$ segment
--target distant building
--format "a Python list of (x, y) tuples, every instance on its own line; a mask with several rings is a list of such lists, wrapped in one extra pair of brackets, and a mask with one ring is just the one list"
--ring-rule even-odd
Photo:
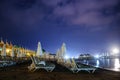
[(79, 57), (79, 59), (92, 59), (94, 57), (92, 55), (88, 54), (80, 54)]
[(5, 43), (1, 38), (0, 45), (0, 56), (2, 56), (7, 57), (5, 56), (14, 57), (26, 57), (31, 55), (35, 55), (35, 51), (26, 49), (22, 47), (17, 46), (12, 44), (11, 42), (9, 43), (6, 41)]

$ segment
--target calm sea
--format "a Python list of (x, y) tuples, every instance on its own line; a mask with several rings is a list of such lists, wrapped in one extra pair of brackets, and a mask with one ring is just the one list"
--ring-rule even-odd
[(102, 68), (106, 69), (120, 72), (120, 58), (116, 58), (114, 59), (100, 59), (90, 60), (86, 60), (80, 61), (83, 63), (89, 65), (93, 65), (93, 66)]

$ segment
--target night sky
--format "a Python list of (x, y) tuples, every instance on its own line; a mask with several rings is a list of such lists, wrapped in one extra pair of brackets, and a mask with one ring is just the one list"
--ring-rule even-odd
[(70, 56), (75, 56), (81, 53), (90, 53), (94, 54), (99, 52), (108, 51), (112, 47), (119, 47), (120, 45), (120, 0), (0, 0), (0, 37), (1, 37), (5, 40), (10, 41), (14, 44), (16, 44), (24, 47), (29, 49), (36, 50), (38, 41), (41, 41), (42, 46), (45, 50), (49, 52), (54, 53), (56, 52), (58, 48), (60, 48), (63, 42), (65, 42), (67, 47), (67, 51)]

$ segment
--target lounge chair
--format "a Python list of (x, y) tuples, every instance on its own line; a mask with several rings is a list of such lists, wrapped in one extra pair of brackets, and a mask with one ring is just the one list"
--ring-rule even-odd
[(52, 72), (55, 67), (55, 65), (49, 62), (42, 61), (37, 57), (31, 56), (32, 64), (29, 66), (28, 67), (29, 70), (33, 72), (39, 69), (44, 69), (48, 72)]
[(69, 59), (65, 60), (66, 59), (59, 59), (58, 58), (57, 63), (65, 67), (74, 73), (77, 73), (78, 71), (76, 64), (74, 63)]
[(78, 71), (86, 71), (90, 73), (94, 73), (96, 69), (96, 67), (94, 67), (86, 65), (81, 64), (77, 64)]
[(77, 64), (74, 59), (69, 59), (65, 60), (66, 61), (62, 63), (60, 63), (74, 73), (78, 73), (80, 71), (86, 71), (90, 73), (92, 73), (90, 72), (94, 73), (96, 69), (97, 68), (89, 66), (80, 64)]
[(15, 62), (11, 61), (0, 61), (0, 67), (6, 67), (11, 66), (17, 64)]
[(70, 60), (72, 59), (67, 59), (65, 62), (65, 67), (67, 68), (74, 73), (78, 73), (79, 71), (76, 64), (73, 60), (74, 59)]
[(75, 63), (77, 68), (78, 72), (81, 71), (86, 71), (90, 73), (94, 73), (96, 69), (96, 67), (85, 65), (76, 63), (74, 59), (72, 59), (73, 63)]

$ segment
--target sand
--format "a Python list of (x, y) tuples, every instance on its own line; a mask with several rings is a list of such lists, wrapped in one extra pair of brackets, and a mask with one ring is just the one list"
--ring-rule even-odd
[(82, 71), (78, 73), (74, 73), (74, 74), (67, 69), (57, 64), (56, 63), (56, 67), (54, 71), (52, 72), (47, 72), (44, 70), (40, 70), (33, 72), (29, 72), (27, 68), (28, 65), (30, 65), (30, 63), (23, 63), (25, 64), (21, 64), (14, 66), (4, 68), (0, 68), (0, 80), (120, 80), (120, 74), (119, 72), (115, 72), (106, 70), (97, 69), (94, 74), (86, 72), (87, 71)]

